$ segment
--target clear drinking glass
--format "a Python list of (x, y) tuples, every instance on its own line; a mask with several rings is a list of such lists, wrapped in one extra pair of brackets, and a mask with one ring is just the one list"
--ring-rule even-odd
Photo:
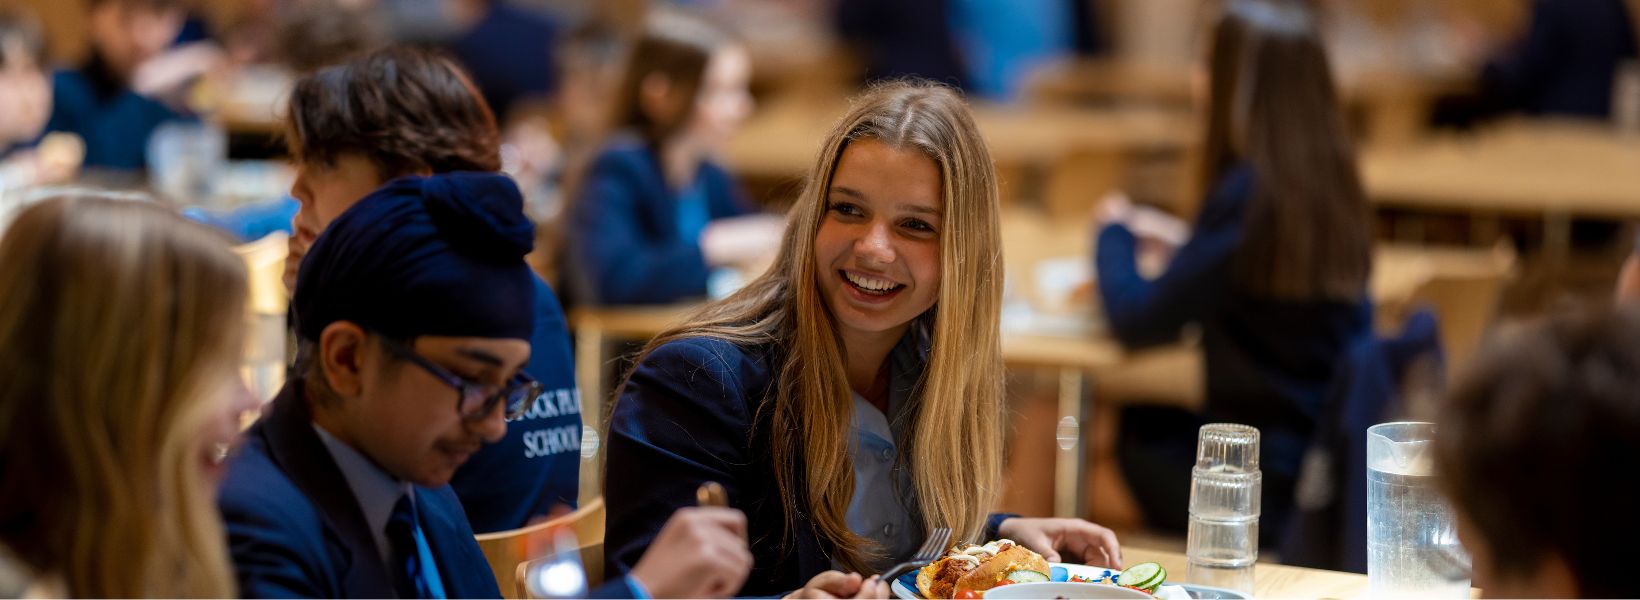
[(1369, 593), (1374, 596), (1415, 597), (1468, 597), (1470, 587), (1469, 560), (1457, 539), (1453, 511), (1438, 490), (1433, 470), (1433, 441), (1437, 432), (1433, 424), (1421, 422), (1397, 422), (1376, 425), (1367, 429), (1367, 516)]
[(1196, 464), (1193, 469), (1187, 538), (1190, 582), (1251, 592), (1253, 563), (1257, 560), (1262, 477), (1258, 462), (1259, 431), (1247, 425), (1218, 423), (1205, 425), (1200, 429)]
[(227, 137), (223, 129), (207, 123), (174, 121), (160, 125), (150, 136), (147, 148), (150, 174), (154, 190), (162, 196), (180, 205), (219, 208), (216, 193), (217, 182), (225, 170), (227, 159)]

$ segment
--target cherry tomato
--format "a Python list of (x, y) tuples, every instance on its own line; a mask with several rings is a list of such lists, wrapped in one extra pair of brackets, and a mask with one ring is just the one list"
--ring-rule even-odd
[(979, 592), (972, 590), (964, 590), (954, 593), (954, 600), (977, 600), (981, 598), (981, 594)]

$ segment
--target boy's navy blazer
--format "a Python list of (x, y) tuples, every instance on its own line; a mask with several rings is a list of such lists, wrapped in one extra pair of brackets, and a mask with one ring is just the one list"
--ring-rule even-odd
[[(571, 212), (569, 267), (574, 277), (576, 300), (599, 305), (636, 304), (661, 304), (706, 296), (709, 270), (697, 241), (684, 239), (678, 232), (676, 191), (669, 189), (657, 156), (648, 145), (634, 138), (620, 138), (607, 147), (592, 163)], [(706, 199), (709, 220), (749, 214), (754, 208), (744, 200), (729, 173), (710, 161), (702, 164), (695, 177)]]
[[(724, 485), (730, 505), (745, 512), (754, 567), (738, 596), (782, 595), (802, 587), (811, 577), (833, 567), (831, 558), (805, 514), (799, 512), (791, 523), (789, 544), (781, 544), (787, 520), (776, 485), (766, 412), (758, 410), (770, 393), (780, 362), (776, 349), (768, 346), (743, 347), (718, 338), (698, 337), (675, 340), (659, 346), (637, 366), (614, 409), (609, 430), (606, 493), (607, 508), (606, 573), (612, 576), (630, 571), (656, 537), (665, 521), (679, 508), (694, 506), (698, 486), (710, 480)], [(1001, 521), (1017, 515), (995, 514), (988, 519), (985, 536), (992, 540)]]
[[(310, 413), (301, 394), (301, 378), (290, 379), (264, 416), (244, 434), (243, 446), (228, 465), (219, 501), (242, 597), (252, 598), (323, 597), (330, 598), (392, 598), (397, 596), (391, 577), (376, 548), (373, 533), (341, 472), (312, 427)], [(422, 526), (449, 598), (500, 598), (499, 590), (454, 493), (446, 486), (432, 488), (414, 487)]]

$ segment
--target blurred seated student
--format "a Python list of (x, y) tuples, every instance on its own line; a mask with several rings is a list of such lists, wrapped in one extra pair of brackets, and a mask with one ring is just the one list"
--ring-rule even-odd
[(953, 30), (955, 23), (953, 0), (904, 0), (897, 2), (882, 2), (875, 0), (838, 0), (834, 6), (834, 23), (839, 37), (857, 48), (864, 63), (866, 81), (891, 80), (904, 77), (919, 77), (962, 88), (966, 87), (970, 71)]
[(1502, 110), (1523, 112), (1532, 115), (1557, 115), (1605, 119), (1611, 115), (1614, 83), (1619, 67), (1635, 59), (1639, 48), (1627, 0), (1533, 0), (1525, 36), (1487, 62), (1482, 72), (1481, 89), (1485, 102)]
[[(542, 386), (521, 369), (531, 352), (536, 279), (522, 259), (533, 244), (534, 228), (522, 212), (522, 197), (509, 177), (492, 173), (458, 173), (396, 179), (347, 208), (318, 239), (301, 270), (293, 304), (301, 348), (294, 374), (260, 420), (246, 433), (244, 449), (229, 462), (220, 504), (242, 593), (249, 597), (334, 597), (497, 598), (500, 592), (449, 481), (469, 456), (506, 435), (507, 422), (531, 409)], [(687, 511), (676, 518), (687, 535), (668, 538), (667, 560), (689, 564), (686, 572), (657, 559), (598, 590), (599, 597), (636, 597), (645, 589), (657, 594), (700, 595), (738, 582), (745, 574), (743, 516), (726, 509)], [(712, 562), (682, 556), (704, 549), (712, 551)]]
[(20, 212), (0, 243), (0, 283), (8, 292), (0, 308), (0, 440), (0, 444), (0, 557), (0, 571), (21, 572), (27, 590), (0, 590), (11, 597), (189, 597), (231, 597), (236, 595), (222, 524), (214, 509), (223, 453), (239, 432), (239, 416), (257, 404), (238, 376), (245, 331), (246, 273), (241, 261), (218, 234), (147, 200), (87, 192), (51, 197)]
[[(1142, 230), (1129, 225), (1134, 211), (1122, 201), (1108, 203), (1099, 210), (1096, 263), (1100, 292), (1113, 334), (1129, 349), (1175, 342), (1189, 323), (1199, 324), (1204, 355), (1207, 420), (1247, 424), (1260, 429), (1264, 485), (1261, 539), (1267, 544), (1279, 539), (1290, 508), (1298, 466), (1322, 407), (1336, 361), (1352, 339), (1370, 333), (1371, 312), (1366, 293), (1371, 247), (1370, 222), (1347, 130), (1336, 98), (1328, 62), (1310, 15), (1295, 2), (1236, 0), (1228, 3), (1212, 30), (1208, 56), (1204, 181), (1210, 190), (1189, 237), (1159, 277), (1146, 280), (1135, 267)], [(1182, 530), (1197, 425), (1185, 412), (1143, 423), (1123, 422), (1150, 447), (1121, 457), (1136, 495), (1153, 525)]]
[(518, 180), (526, 192), (527, 206), (538, 227), (538, 244), (529, 262), (545, 280), (566, 291), (563, 277), (568, 191), (575, 188), (574, 179), (585, 174), (590, 163), (602, 149), (609, 127), (610, 106), (625, 65), (627, 36), (612, 24), (590, 19), (560, 37), (554, 55), (557, 79), (550, 103), (515, 112), (503, 128), (504, 169)]
[(56, 139), (46, 145), (47, 151), (41, 152), (37, 144), (49, 116), (52, 96), (49, 79), (43, 69), (45, 62), (44, 42), (37, 22), (27, 13), (0, 9), (0, 193), (39, 184), (58, 183), (72, 177), (83, 153), (83, 147)]
[(206, 43), (172, 48), (187, 15), (180, 0), (89, 0), (87, 21), (91, 49), (89, 61), (77, 68), (57, 71), (53, 78), (53, 104), (47, 130), (75, 133), (86, 141), (85, 166), (113, 169), (145, 169), (148, 138), (162, 122), (184, 118), (182, 109), (187, 83), (213, 66), (220, 55)]
[(1049, 559), (1118, 566), (1121, 560), (1114, 533), (1081, 519), (1033, 519), (988, 512), (1000, 496), (1005, 428), (999, 335), (1002, 280), (996, 178), (990, 155), (963, 101), (950, 89), (925, 83), (896, 83), (867, 91), (822, 142), (822, 153), (794, 207), (776, 264), (742, 290), (701, 310), (686, 324), (654, 338), (620, 388), (609, 428), (607, 562), (616, 574), (655, 554), (650, 544), (668, 512), (691, 501), (693, 490), (707, 480), (724, 484), (730, 504), (747, 511), (755, 567), (742, 595), (796, 593), (796, 597), (886, 596), (888, 581), (837, 572), (876, 573), (910, 557), (933, 528), (950, 527), (954, 543), (1009, 538)]
[(1640, 484), (1632, 475), (1640, 470), (1640, 314), (1634, 306), (1560, 313), (1503, 328), (1492, 337), (1440, 407), (1434, 451), (1436, 471), (1457, 515), (1458, 533), (1474, 562), (1473, 584), (1488, 598), (1640, 598), (1640, 585), (1631, 574), (1633, 540), (1640, 535)]
[[(298, 171), (291, 193), (299, 202), (286, 267), (286, 285), (299, 292), (294, 276), (310, 246), (340, 214), (387, 181), (404, 176), (464, 171), (493, 172), (500, 168), (498, 134), (493, 116), (463, 72), (448, 57), (400, 46), (381, 49), (300, 77), (288, 98), (285, 137)], [(455, 475), (452, 484), (475, 531), (490, 532), (516, 528), (578, 502), (581, 422), (580, 405), (564, 314), (552, 289), (538, 277), (532, 277), (534, 319), (530, 359), (524, 370), (543, 385), (542, 393), (508, 428), (504, 438), (479, 450)], [(374, 98), (374, 102), (358, 103), (357, 98)]]
[(346, 0), (305, 0), (297, 3), (282, 5), (274, 17), (276, 24), (272, 37), (269, 54), (296, 73), (305, 74), (346, 60), (387, 45), (388, 35), (383, 24), (375, 20), (368, 4)]
[(558, 24), (538, 9), (521, 8), (510, 0), (443, 0), (443, 6), (453, 26), (461, 30), (448, 45), (450, 53), (463, 65), (488, 103), (498, 114), (508, 115), (523, 102), (543, 100), (555, 92), (558, 75), (553, 57), (559, 32)]
[(566, 258), (573, 296), (592, 304), (661, 304), (706, 296), (713, 269), (766, 259), (778, 239), (779, 219), (770, 215), (749, 216), (754, 210), (740, 193), (729, 173), (715, 162), (714, 155), (734, 133), (752, 107), (747, 87), (751, 64), (746, 49), (709, 24), (681, 14), (661, 13), (653, 17), (632, 51), (623, 84), (616, 99), (617, 121), (624, 129), (602, 151), (579, 181), (570, 210)]

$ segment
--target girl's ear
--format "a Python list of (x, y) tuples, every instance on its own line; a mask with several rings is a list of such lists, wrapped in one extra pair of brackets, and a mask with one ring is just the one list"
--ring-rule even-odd
[(672, 97), (674, 87), (668, 75), (658, 72), (651, 72), (642, 79), (639, 85), (638, 92), (639, 96), (638, 101), (639, 109), (652, 123), (670, 123), (675, 119), (677, 110), (677, 103)]

